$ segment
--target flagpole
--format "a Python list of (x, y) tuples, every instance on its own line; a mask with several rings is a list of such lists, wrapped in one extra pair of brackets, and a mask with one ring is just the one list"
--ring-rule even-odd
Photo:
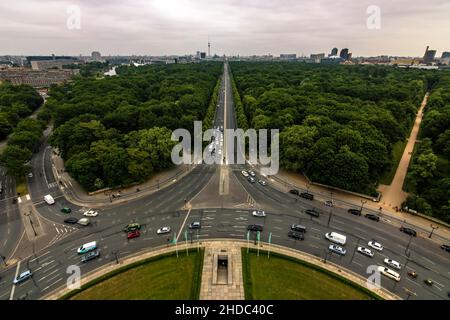
[(188, 248), (187, 233), (187, 229), (185, 232), (185, 237), (186, 249), (187, 257), (189, 255), (188, 252)]
[(199, 232), (197, 228), (197, 248), (199, 253), (199, 247), (200, 249), (199, 242)]
[(269, 238), (268, 243), (269, 241), (268, 256), (267, 257), (269, 258), (271, 246), (271, 240), (272, 234), (270, 231), (269, 236)]
[(257, 256), (259, 256), (260, 244), (260, 231), (258, 231), (257, 234), (258, 245), (257, 252)]
[(251, 231), (247, 231), (247, 253), (249, 253), (249, 232)]
[(178, 259), (178, 251), (177, 242), (176, 233), (174, 233), (174, 240), (176, 248), (176, 253)]

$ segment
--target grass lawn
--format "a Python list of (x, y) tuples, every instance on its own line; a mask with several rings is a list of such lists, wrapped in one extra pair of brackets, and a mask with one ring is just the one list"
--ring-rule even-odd
[(21, 194), (20, 195), (20, 196), (24, 196), (24, 195), (28, 194), (27, 185), (27, 183), (25, 177), (21, 177), (16, 179), (16, 192)]
[(198, 299), (200, 290), (201, 276), (203, 261), (203, 249), (198, 254), (196, 249), (189, 252), (189, 256), (186, 256), (186, 251), (179, 251), (178, 259), (175, 254), (165, 255), (152, 258), (122, 268), (93, 281), (87, 284), (77, 291), (70, 293), (61, 299), (88, 300), (162, 300), (166, 299), (175, 300), (185, 299), (190, 300)]
[(392, 155), (393, 163), (390, 169), (384, 173), (384, 174), (380, 179), (380, 184), (389, 185), (390, 185), (395, 175), (397, 168), (402, 156), (407, 143), (406, 139), (403, 141), (399, 141), (393, 146)]
[(302, 261), (276, 254), (271, 253), (270, 258), (267, 258), (267, 252), (260, 251), (260, 256), (258, 257), (255, 251), (250, 250), (248, 255), (247, 250), (243, 247), (242, 252), (245, 298), (252, 300), (328, 300), (332, 299), (339, 300), (360, 300), (377, 299), (378, 297), (366, 289), (348, 281), (341, 277), (321, 268)]

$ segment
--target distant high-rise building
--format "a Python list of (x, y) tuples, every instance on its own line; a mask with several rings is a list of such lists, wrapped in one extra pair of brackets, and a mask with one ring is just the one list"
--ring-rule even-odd
[(101, 56), (100, 52), (96, 51), (93, 51), (91, 54), (91, 56), (92, 60), (96, 61), (101, 60)]
[(291, 60), (296, 59), (296, 54), (280, 54), (280, 59), (287, 60)]
[(348, 48), (344, 48), (340, 51), (340, 55), (339, 55), (342, 59), (347, 60), (348, 58), (349, 50)]
[(331, 51), (330, 57), (331, 56), (336, 56), (338, 53), (338, 48), (333, 48)]
[(432, 62), (433, 62), (434, 59), (436, 54), (436, 50), (429, 50), (429, 46), (427, 46), (426, 49), (425, 53), (423, 57), (423, 63), (428, 64)]
[(320, 63), (321, 59), (325, 58), (325, 54), (324, 53), (321, 53), (317, 54), (312, 54), (310, 55), (310, 59), (314, 60), (314, 62), (319, 63)]
[(200, 52), (200, 57), (201, 59), (205, 59), (206, 57), (206, 53), (204, 52)]
[(448, 51), (444, 51), (442, 54), (441, 58), (444, 58), (442, 59), (446, 58), (450, 58), (450, 52)]

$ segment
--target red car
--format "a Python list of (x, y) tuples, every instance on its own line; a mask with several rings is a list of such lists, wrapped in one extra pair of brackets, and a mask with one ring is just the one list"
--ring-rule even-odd
[(139, 230), (135, 230), (127, 233), (127, 238), (129, 239), (136, 238), (140, 236), (140, 234)]

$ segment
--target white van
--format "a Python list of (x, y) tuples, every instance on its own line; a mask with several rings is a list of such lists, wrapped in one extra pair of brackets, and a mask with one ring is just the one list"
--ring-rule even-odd
[(44, 198), (45, 202), (50, 205), (54, 204), (55, 202), (55, 201), (51, 195), (45, 195)]
[(96, 249), (97, 247), (97, 242), (95, 241), (94, 241), (87, 243), (82, 245), (82, 246), (77, 249), (77, 253), (79, 254), (83, 254)]
[(346, 243), (346, 236), (335, 232), (325, 233), (325, 238), (330, 241), (341, 245), (345, 245)]
[(400, 274), (388, 268), (381, 266), (379, 266), (378, 269), (379, 272), (388, 277), (398, 282), (400, 281)]
[(90, 224), (90, 220), (87, 218), (82, 218), (77, 221), (77, 222), (79, 225), (86, 226)]

